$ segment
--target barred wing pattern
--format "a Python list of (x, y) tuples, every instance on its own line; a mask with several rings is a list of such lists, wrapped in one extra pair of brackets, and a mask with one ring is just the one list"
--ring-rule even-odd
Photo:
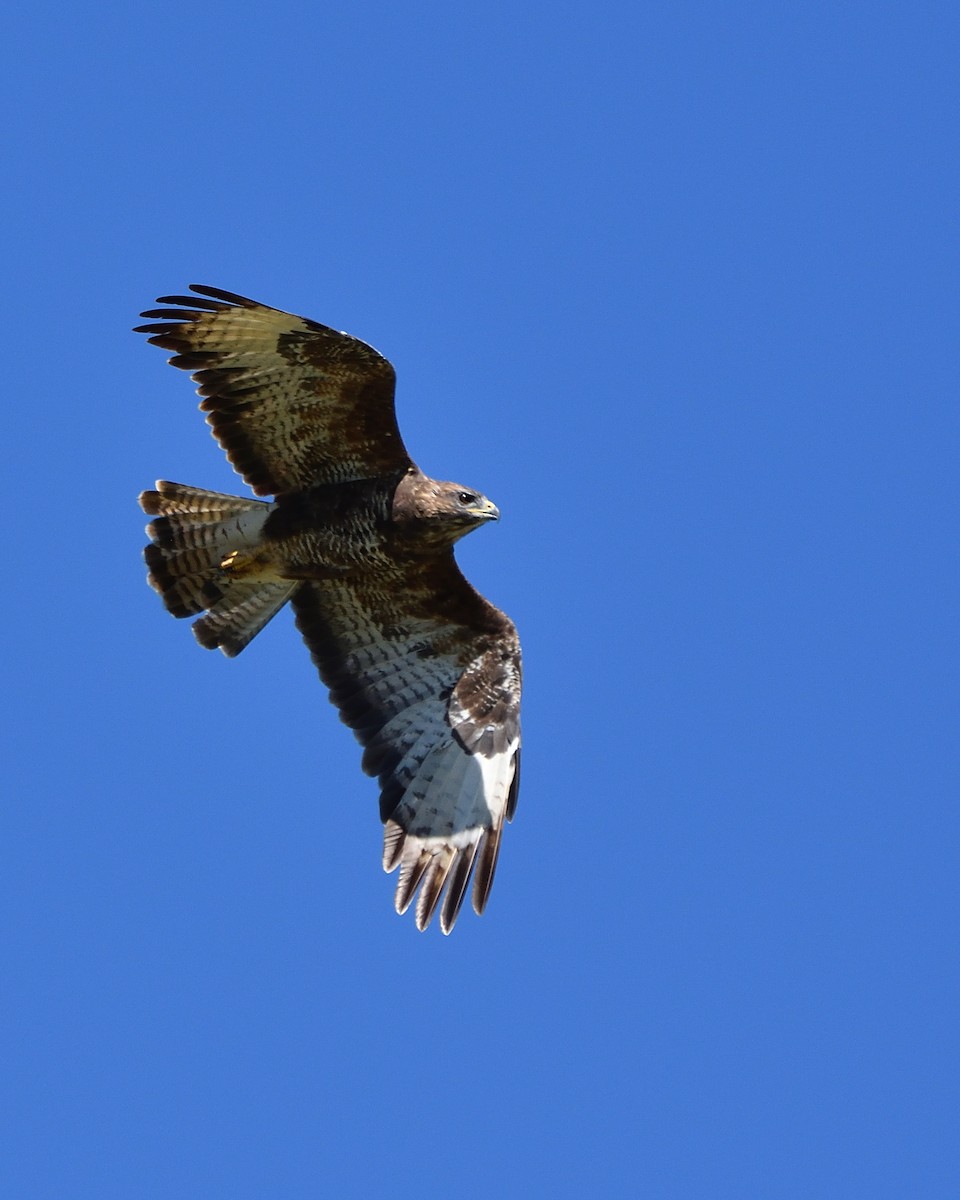
[(157, 303), (171, 306), (143, 312), (152, 322), (136, 328), (155, 345), (176, 352), (170, 364), (191, 371), (214, 434), (233, 465), (258, 495), (274, 495), (328, 483), (400, 473), (412, 464), (399, 434), (394, 405), (395, 374), (392, 365), (369, 345), (312, 320), (295, 316), (220, 289), (190, 284), (195, 296), (164, 296)]
[[(445, 891), (440, 917), (442, 931), (449, 934), (460, 910), (473, 872), (473, 907), (482, 913), (492, 885), (504, 820), (513, 818), (519, 783), (519, 645), (511, 622), (472, 590), (450, 557), (450, 592), (469, 593), (467, 608), (482, 612), (487, 633), (440, 617), (408, 617), (386, 632), (378, 605), (355, 589), (336, 584), (305, 584), (292, 599), (299, 627), (344, 722), (351, 726), (364, 747), (363, 770), (380, 778), (382, 819), (386, 822), (383, 867), (388, 871), (401, 868), (394, 901), (398, 912), (404, 912), (420, 889), (415, 912), (417, 928), (426, 929)], [(426, 596), (409, 593), (406, 605), (394, 603), (416, 613)]]

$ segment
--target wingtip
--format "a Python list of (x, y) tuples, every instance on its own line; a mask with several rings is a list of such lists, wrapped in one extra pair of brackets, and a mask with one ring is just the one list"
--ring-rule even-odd
[[(400, 914), (406, 913), (416, 899), (415, 922), (418, 930), (425, 931), (438, 911), (441, 930), (445, 936), (452, 931), (461, 912), (475, 866), (480, 875), (481, 904), (485, 904), (492, 881), (491, 856), (495, 863), (498, 838), (490, 845), (490, 832), (476, 831), (477, 836), (463, 844), (454, 844), (439, 838), (430, 840), (429, 845), (422, 839), (406, 834), (396, 822), (388, 821), (385, 831), (384, 868), (389, 871), (401, 866), (394, 897), (395, 910)], [(474, 907), (477, 908), (477, 893), (475, 889)]]
[(457, 856), (457, 852), (453, 847), (447, 846), (431, 856), (431, 861), (421, 887), (415, 915), (417, 928), (423, 932), (427, 929), (435, 913), (452, 866)]
[(452, 867), (440, 915), (441, 931), (447, 936), (453, 930), (462, 907), (480, 841), (475, 841), (472, 845), (462, 848)]
[(192, 283), (188, 285), (190, 292), (227, 304), (248, 308), (262, 307), (258, 302), (242, 295), (207, 285)]
[(384, 842), (382, 863), (384, 871), (389, 873), (396, 869), (401, 860), (405, 837), (403, 829), (395, 822), (387, 819), (384, 831)]
[(478, 915), (482, 915), (488, 902), (494, 879), (498, 859), (503, 826), (502, 823), (486, 831), (478, 851), (478, 859), (475, 871), (472, 896), (473, 908)]

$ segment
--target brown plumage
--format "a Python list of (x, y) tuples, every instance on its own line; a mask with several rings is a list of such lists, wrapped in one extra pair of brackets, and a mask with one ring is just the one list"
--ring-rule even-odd
[(485, 908), (496, 866), (503, 823), (513, 818), (519, 781), (520, 648), (511, 620), (472, 589), (455, 562), (453, 546), (464, 535), (500, 514), (479, 492), (424, 476), (406, 453), (395, 418), (393, 368), (377, 351), (346, 334), (218, 289), (190, 285), (197, 296), (164, 296), (137, 331), (175, 354), (170, 363), (193, 373), (208, 422), (232, 464), (264, 502), (161, 481), (139, 499), (149, 516), (148, 579), (175, 617), (199, 616), (193, 628), (201, 645), (237, 655), (287, 601), (333, 702), (365, 748), (362, 769), (380, 779), (385, 870), (400, 870), (394, 903), (403, 913), (417, 894), (416, 925), (424, 930), (439, 906), (442, 931), (452, 930), (473, 874), (473, 906), (479, 914)]

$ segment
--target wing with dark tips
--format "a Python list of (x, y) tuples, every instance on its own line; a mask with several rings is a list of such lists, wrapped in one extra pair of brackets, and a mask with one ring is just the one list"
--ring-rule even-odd
[(174, 352), (171, 364), (192, 372), (212, 431), (233, 465), (258, 495), (274, 495), (326, 483), (399, 474), (412, 464), (400, 436), (394, 405), (395, 375), (392, 365), (369, 345), (321, 324), (215, 288), (190, 285), (196, 295), (159, 297), (159, 307), (142, 313), (151, 322), (136, 328), (154, 344)]
[(482, 913), (492, 885), (504, 821), (512, 818), (516, 797), (519, 745), (520, 651), (513, 623), (472, 589), (451, 556), (440, 564), (418, 567), (386, 588), (356, 579), (305, 583), (292, 599), (297, 621), (333, 701), (365, 747), (363, 770), (378, 776), (381, 788), (381, 816), (385, 823), (383, 868), (400, 870), (394, 904), (403, 913), (415, 899), (416, 926), (425, 929), (439, 908), (442, 931), (451, 932), (473, 876), (473, 908)]

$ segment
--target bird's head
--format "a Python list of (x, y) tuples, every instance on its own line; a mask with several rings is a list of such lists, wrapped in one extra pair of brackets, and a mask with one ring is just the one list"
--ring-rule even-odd
[(396, 490), (393, 508), (394, 521), (409, 531), (412, 535), (434, 543), (451, 544), (477, 527), (500, 517), (499, 509), (481, 493), (457, 483), (433, 480), (421, 475), (410, 474), (401, 481)]

